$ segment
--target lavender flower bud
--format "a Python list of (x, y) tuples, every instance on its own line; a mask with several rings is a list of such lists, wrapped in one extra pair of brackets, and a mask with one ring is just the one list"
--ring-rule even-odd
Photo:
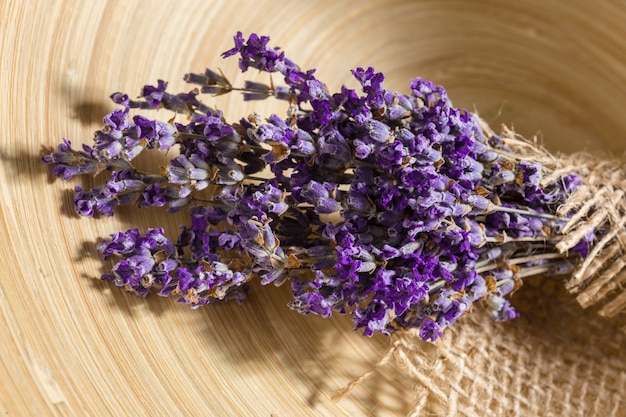
[[(504, 139), (483, 131), (478, 119), (465, 110), (453, 107), (445, 89), (419, 77), (409, 82), (410, 95), (396, 94), (383, 87), (384, 76), (371, 68), (356, 68), (352, 73), (361, 85), (361, 93), (345, 87), (331, 94), (313, 70), (301, 69), (280, 50), (269, 45), (269, 37), (252, 34), (246, 40), (240, 32), (234, 36), (234, 46), (222, 56), (238, 56), (241, 72), (250, 68), (279, 75), (285, 86), (248, 81), (241, 87), (232, 86), (223, 74), (208, 69), (202, 74), (187, 73), (184, 79), (200, 88), (172, 95), (164, 80), (144, 87), (137, 101), (120, 92), (110, 96), (120, 107), (103, 118), (104, 127), (95, 133), (93, 146), (74, 151), (66, 139), (54, 152), (42, 158), (54, 175), (69, 179), (80, 174), (111, 175), (89, 190), (75, 187), (74, 208), (81, 216), (112, 215), (117, 206), (136, 203), (139, 208), (168, 205), (168, 214), (189, 207), (190, 224), (182, 227), (175, 245), (158, 229), (150, 229), (142, 236), (136, 228), (113, 236), (97, 245), (104, 257), (116, 257), (116, 265), (103, 278), (142, 297), (153, 289), (161, 296), (175, 296), (194, 307), (225, 300), (241, 301), (247, 292), (247, 282), (257, 276), (262, 284), (291, 282), (293, 297), (290, 307), (303, 314), (315, 313), (327, 317), (336, 312), (349, 314), (364, 336), (416, 328), (423, 339), (433, 341), (482, 299), (496, 321), (518, 316), (506, 297), (517, 289), (522, 278), (533, 273), (567, 273), (579, 258), (586, 257), (604, 231), (599, 225), (566, 254), (560, 255), (555, 248), (567, 219), (553, 215), (583, 181), (572, 172), (542, 183), (553, 174), (547, 167), (512, 153)], [(274, 97), (290, 101), (286, 116), (271, 115), (265, 122), (256, 113), (234, 124), (199, 100), (200, 92), (218, 95), (243, 90), (245, 101)], [(153, 174), (140, 173), (131, 162), (140, 152), (175, 148), (179, 151), (166, 167)], [(144, 116), (142, 112), (160, 108), (186, 115), (188, 122), (166, 123)], [(130, 108), (140, 113), (130, 118)]]

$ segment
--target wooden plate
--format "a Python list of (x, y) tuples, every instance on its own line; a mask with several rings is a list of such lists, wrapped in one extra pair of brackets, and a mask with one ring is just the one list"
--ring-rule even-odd
[[(528, 137), (538, 133), (550, 148), (567, 152), (588, 148), (618, 153), (624, 150), (626, 87), (626, 4), (615, 1), (592, 2), (579, 0), (563, 3), (538, 1), (321, 1), (311, 2), (241, 1), (104, 1), (100, 2), (27, 0), (0, 2), (0, 121), (0, 194), (0, 415), (113, 415), (117, 416), (230, 415), (289, 416), (312, 415), (402, 415), (411, 410), (411, 384), (390, 371), (374, 383), (333, 403), (328, 395), (365, 371), (384, 354), (390, 343), (384, 336), (367, 339), (351, 331), (350, 319), (302, 317), (288, 309), (289, 289), (256, 287), (244, 305), (226, 304), (193, 311), (166, 298), (137, 299), (97, 279), (104, 265), (92, 247), (97, 238), (131, 227), (163, 226), (174, 234), (183, 217), (164, 218), (162, 210), (123, 210), (116, 217), (96, 220), (76, 217), (71, 210), (71, 188), (82, 181), (54, 181), (40, 161), (41, 155), (66, 137), (76, 143), (89, 143), (103, 115), (114, 108), (107, 98), (115, 90), (136, 94), (143, 85), (163, 78), (176, 90), (184, 88), (183, 73), (221, 67), (234, 84), (244, 81), (233, 60), (224, 62), (218, 54), (231, 46), (236, 30), (270, 35), (303, 68), (318, 67), (318, 75), (332, 90), (352, 81), (349, 69), (370, 65), (386, 73), (389, 88), (406, 92), (408, 80), (419, 75), (446, 86), (456, 105), (475, 109), (495, 126), (506, 122)], [(235, 96), (210, 100), (232, 121), (253, 111), (266, 115), (282, 109), (270, 103), (244, 103)]]

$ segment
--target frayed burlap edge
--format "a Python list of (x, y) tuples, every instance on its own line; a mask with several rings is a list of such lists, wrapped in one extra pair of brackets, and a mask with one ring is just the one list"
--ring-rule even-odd
[[(524, 138), (504, 126), (501, 136), (513, 155), (522, 160), (538, 162), (543, 166), (543, 182), (547, 184), (559, 180), (564, 174), (575, 173), (582, 179), (583, 183), (558, 210), (557, 215), (567, 215), (572, 217), (562, 230), (564, 237), (556, 246), (560, 253), (565, 253), (575, 246), (589, 234), (599, 230), (605, 231), (593, 245), (589, 255), (580, 263), (565, 284), (566, 289), (576, 295), (576, 300), (585, 308), (596, 306), (599, 314), (606, 317), (613, 317), (626, 311), (626, 291), (622, 290), (626, 283), (626, 258), (624, 254), (626, 246), (626, 172), (623, 162), (616, 159), (581, 153), (570, 155), (553, 155), (536, 142)], [(494, 134), (484, 121), (481, 126), (489, 137)]]
[[(434, 346), (421, 341), (416, 333), (406, 332), (394, 336), (394, 363), (401, 368), (415, 384), (415, 408), (413, 416), (433, 415), (474, 417), (483, 416), (600, 416), (617, 417), (626, 415), (626, 356), (624, 349), (626, 338), (619, 330), (619, 323), (608, 320), (578, 306), (562, 288), (556, 288), (548, 278), (537, 278), (543, 281), (538, 288), (526, 288), (522, 294), (512, 297), (523, 318), (507, 323), (496, 323), (483, 311), (478, 311), (465, 317)], [(545, 289), (552, 286), (552, 293)]]
[[(584, 183), (559, 210), (558, 215), (573, 215), (564, 228), (565, 235), (556, 248), (565, 254), (590, 232), (600, 228), (607, 231), (593, 247), (587, 259), (577, 266), (573, 274), (565, 279), (536, 277), (525, 278), (523, 288), (512, 296), (512, 301), (522, 317), (507, 323), (495, 323), (483, 309), (476, 309), (450, 328), (436, 344), (423, 342), (413, 330), (394, 333), (389, 351), (366, 373), (336, 392), (335, 399), (346, 395), (377, 373), (391, 366), (410, 380), (406, 394), (413, 399), (412, 416), (516, 416), (523, 417), (598, 416), (617, 417), (626, 416), (626, 324), (622, 313), (626, 308), (626, 260), (624, 256), (626, 237), (626, 206), (624, 195), (626, 176), (618, 160), (581, 153), (569, 156), (551, 154), (535, 141), (524, 139), (505, 127), (501, 136), (518, 159), (542, 163), (544, 184), (553, 181), (568, 173), (577, 173)], [(494, 132), (484, 123), (484, 132), (490, 136)]]
[(392, 336), (390, 349), (371, 370), (346, 386), (338, 395), (359, 395), (358, 391), (373, 385), (378, 389), (380, 383), (393, 374), (394, 385), (406, 387), (403, 395), (412, 401), (410, 416), (511, 417), (544, 417), (579, 416), (620, 417), (626, 415), (626, 337), (619, 329), (625, 323), (599, 316), (595, 311), (582, 309), (558, 278), (530, 277), (525, 279), (525, 286), (513, 295), (512, 301), (522, 316), (509, 322), (495, 322), (484, 309), (476, 309), (447, 330), (436, 344), (421, 341), (416, 331), (398, 332)]

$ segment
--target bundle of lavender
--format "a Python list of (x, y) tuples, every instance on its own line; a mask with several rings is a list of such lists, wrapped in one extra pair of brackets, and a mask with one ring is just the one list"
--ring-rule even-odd
[[(94, 144), (75, 151), (67, 139), (42, 160), (66, 181), (77, 175), (109, 176), (103, 184), (88, 190), (75, 186), (74, 208), (80, 216), (113, 215), (118, 205), (165, 206), (169, 214), (186, 208), (191, 219), (174, 242), (159, 228), (115, 233), (97, 245), (103, 256), (117, 260), (111, 272), (101, 278), (140, 296), (155, 292), (195, 306), (245, 298), (250, 280), (259, 278), (262, 284), (290, 284), (294, 295), (289, 307), (303, 314), (315, 313), (328, 318), (333, 312), (348, 313), (365, 336), (417, 328), (422, 339), (432, 341), (479, 302), (499, 321), (518, 316), (507, 297), (531, 274), (573, 274), (567, 284), (588, 305), (604, 300), (624, 281), (620, 239), (626, 219), (611, 186), (622, 180), (620, 172), (611, 180), (592, 175), (586, 157), (559, 159), (510, 132), (500, 137), (468, 111), (453, 107), (444, 89), (424, 79), (410, 80), (408, 96), (383, 88), (383, 74), (362, 67), (352, 71), (363, 92), (347, 88), (331, 94), (312, 70), (301, 70), (278, 49), (268, 46), (269, 38), (252, 34), (247, 40), (237, 33), (234, 47), (222, 56), (238, 55), (242, 73), (251, 68), (276, 75), (266, 84), (251, 80), (234, 87), (220, 71), (185, 75), (185, 81), (198, 86), (186, 93), (171, 94), (163, 81), (144, 87), (137, 101), (120, 92), (110, 96), (121, 107), (104, 117), (104, 127), (95, 133)], [(286, 116), (271, 115), (265, 120), (255, 113), (233, 123), (200, 100), (201, 94), (215, 96), (240, 91), (246, 101), (273, 98), (287, 101)], [(143, 151), (175, 153), (167, 165), (145, 173), (133, 167), (132, 160)], [(604, 315), (613, 315), (625, 306), (624, 292), (603, 305)], [(145, 110), (171, 111), (171, 121), (164, 122), (144, 116)], [(279, 74), (284, 84), (276, 86), (272, 80)]]

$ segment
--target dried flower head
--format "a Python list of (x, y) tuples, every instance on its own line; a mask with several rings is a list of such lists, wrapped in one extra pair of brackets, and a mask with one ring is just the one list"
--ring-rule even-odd
[[(245, 297), (249, 280), (259, 277), (263, 284), (290, 284), (294, 295), (289, 307), (303, 314), (315, 313), (328, 318), (334, 312), (349, 313), (362, 334), (391, 333), (399, 329), (417, 328), (423, 340), (436, 340), (448, 326), (481, 302), (498, 321), (518, 316), (507, 298), (529, 274), (565, 274), (585, 255), (596, 236), (592, 233), (564, 255), (555, 249), (570, 214), (555, 214), (582, 181), (569, 171), (545, 181), (542, 164), (520, 158), (512, 153), (505, 140), (485, 129), (473, 114), (453, 106), (444, 88), (419, 78), (410, 81), (408, 95), (385, 90), (383, 74), (371, 68), (353, 70), (361, 92), (344, 86), (332, 94), (311, 70), (301, 70), (278, 48), (269, 47), (269, 37), (252, 34), (247, 40), (238, 32), (234, 46), (222, 56), (238, 56), (241, 71), (252, 69), (274, 74), (272, 80), (282, 79), (283, 86), (247, 81), (243, 87), (234, 87), (222, 74), (211, 70), (183, 77), (198, 87), (187, 93), (171, 94), (161, 79), (156, 86), (145, 86), (137, 101), (120, 92), (110, 96), (120, 107), (103, 119), (104, 127), (96, 132), (93, 146), (77, 151), (65, 140), (55, 152), (43, 158), (54, 174), (68, 180), (76, 175), (110, 175), (105, 184), (86, 190), (76, 186), (75, 209), (80, 216), (113, 215), (117, 206), (135, 204), (140, 207), (167, 206), (168, 213), (187, 208), (191, 219), (174, 242), (167, 239), (162, 229), (116, 233), (99, 243), (98, 249), (106, 258), (115, 257), (116, 265), (103, 278), (142, 297), (153, 287), (160, 296), (176, 296), (182, 302), (195, 306)], [(220, 95), (240, 90), (247, 101), (273, 97), (288, 102), (285, 117), (251, 115), (234, 122), (200, 102), (200, 94)], [(143, 151), (159, 152), (174, 147), (181, 152), (165, 167), (148, 174), (135, 169), (131, 160)], [(174, 113), (171, 124), (143, 116), (150, 109), (165, 109)], [(210, 187), (212, 196), (200, 192)]]

